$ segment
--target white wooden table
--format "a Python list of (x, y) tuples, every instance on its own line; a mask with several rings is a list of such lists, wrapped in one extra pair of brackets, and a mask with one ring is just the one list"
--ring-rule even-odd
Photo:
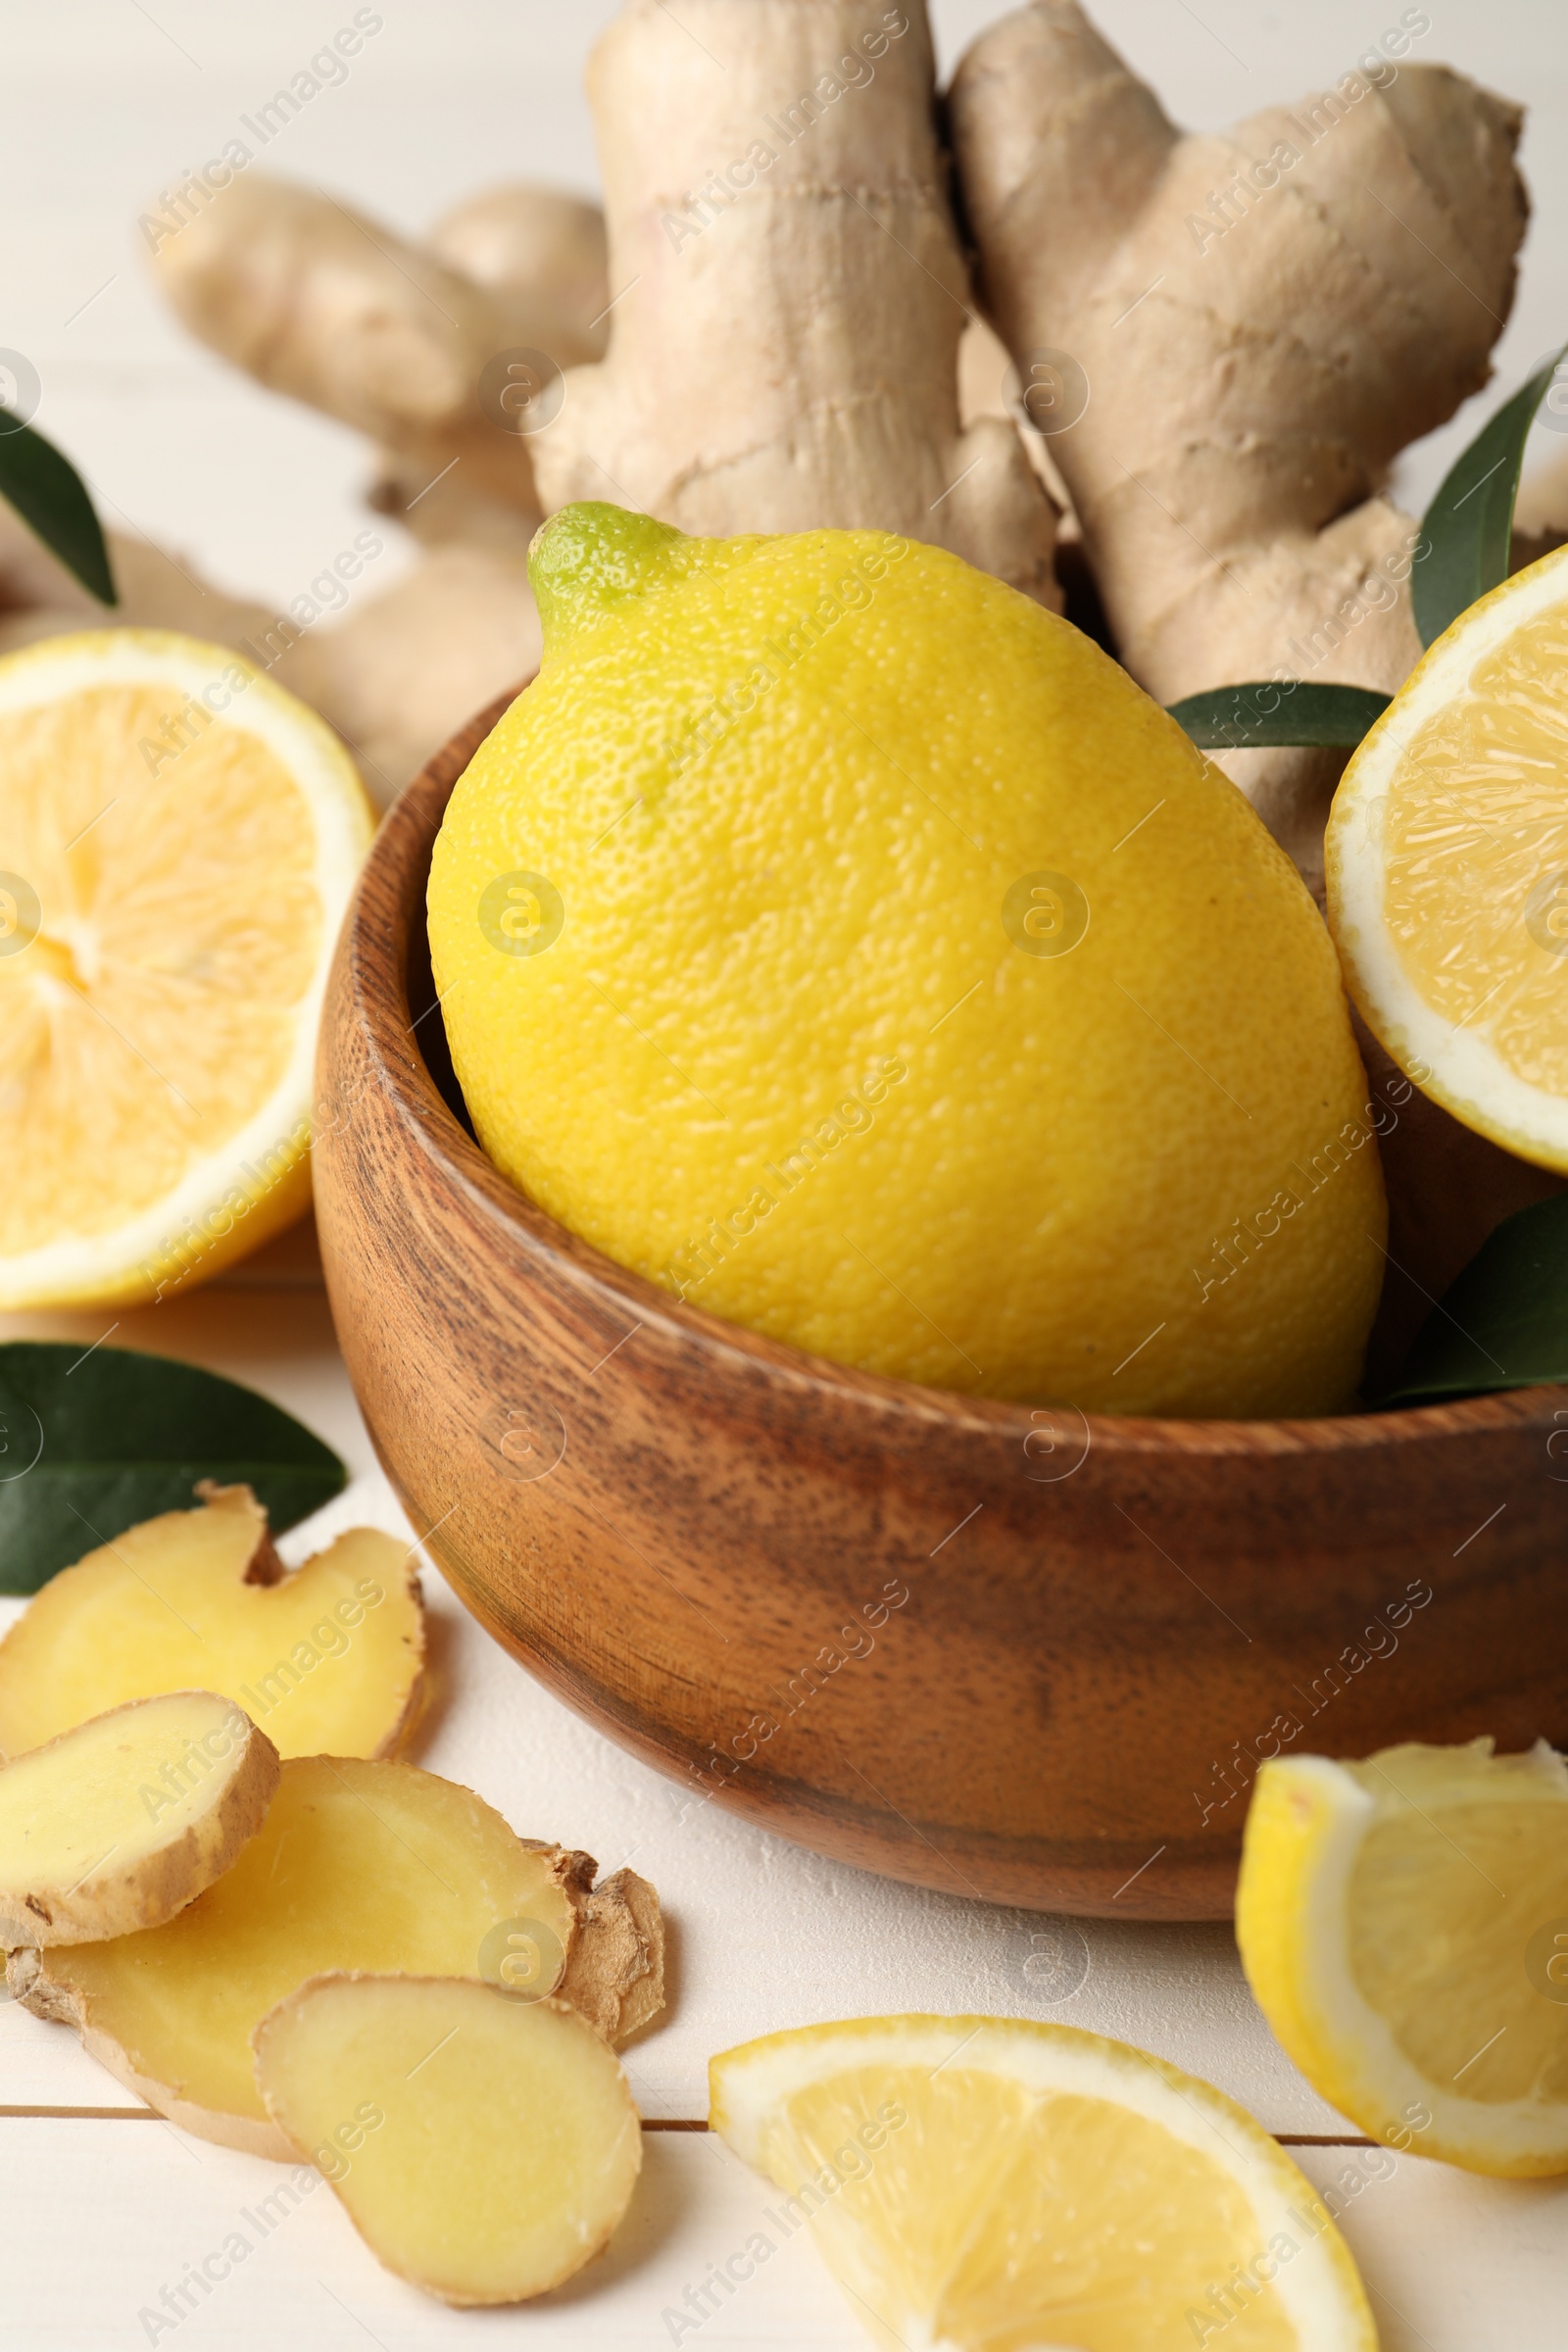
[[(648, 2133), (646, 2173), (632, 2216), (605, 2261), (562, 2293), (513, 2315), (453, 2315), (380, 2272), (323, 2187), (261, 2240), (248, 2217), (281, 2178), (276, 2167), (197, 2141), (153, 2117), (82, 2053), (70, 2034), (0, 2002), (0, 2345), (77, 2352), (169, 2338), (138, 2317), (236, 2229), (256, 2238), (252, 2257), (181, 2323), (190, 2344), (248, 2351), (288, 2341), (347, 2351), (367, 2333), (389, 2351), (500, 2340), (530, 2346), (660, 2346), (672, 2340), (663, 2316), (715, 2262), (746, 2242), (771, 2193), (705, 2131), (707, 2056), (736, 2040), (797, 2023), (898, 2009), (1046, 2016), (1130, 2039), (1214, 2081), (1283, 2138), (1320, 2187), (1349, 2172), (1357, 2186), (1344, 2225), (1374, 2296), (1389, 2352), (1559, 2352), (1568, 2337), (1568, 2183), (1488, 2183), (1408, 2156), (1368, 2178), (1358, 2134), (1320, 2100), (1279, 2051), (1248, 1992), (1227, 1928), (1063, 1921), (925, 1893), (827, 1863), (701, 1802), (581, 1724), (499, 1651), (426, 1564), (436, 1691), (415, 1757), (482, 1792), (519, 1831), (593, 1850), (606, 1871), (630, 1861), (659, 1886), (671, 1926), (671, 2012), (625, 2055)], [(373, 1458), (332, 1334), (309, 1224), (204, 1291), (119, 1318), (110, 1344), (167, 1352), (247, 1381), (306, 1420), (343, 1453), (354, 1475), (345, 1494), (279, 1546), (291, 1565), (343, 1525), (371, 1523), (413, 1537)], [(863, 2340), (803, 2239), (794, 2239), (703, 2330), (705, 2346), (856, 2346)], [(0, 1335), (98, 1341), (115, 1318), (60, 1314), (0, 1319)], [(24, 1604), (0, 1600), (1, 1629)]]
[[(1278, 2050), (1249, 1996), (1228, 1930), (1052, 1921), (922, 1893), (823, 1862), (693, 1799), (576, 1721), (494, 1647), (427, 1568), (439, 1690), (416, 1758), (477, 1788), (521, 1831), (591, 1849), (607, 1871), (630, 1860), (659, 1886), (672, 1924), (671, 2013), (627, 2055), (648, 2131), (648, 2162), (633, 2213), (608, 2257), (564, 2292), (514, 2314), (450, 2314), (380, 2272), (322, 2187), (262, 2237), (238, 2217), (277, 2185), (277, 2168), (186, 2137), (140, 2108), (57, 2030), (0, 2003), (0, 2346), (82, 2352), (153, 2342), (216, 2348), (491, 2345), (664, 2346), (666, 2309), (749, 2235), (768, 2193), (701, 2126), (708, 2054), (755, 2033), (837, 2015), (906, 2008), (1049, 2016), (1127, 2037), (1215, 2081), (1285, 2139), (1320, 2186), (1358, 2165), (1356, 2134), (1315, 2096)], [(45, 383), (39, 421), (79, 459), (116, 515), (190, 553), (225, 584), (286, 600), (358, 526), (368, 455), (355, 438), (230, 376), (163, 318), (135, 245), (141, 207), (309, 58), (354, 11), (301, 1), (79, 0), (67, 12), (0, 0), (0, 147), (8, 166), (0, 227), (0, 343), (26, 351)], [(578, 87), (583, 53), (612, 0), (383, 0), (384, 29), (267, 163), (335, 189), (410, 231), (485, 182), (527, 173), (593, 188), (591, 137)], [(1363, 2180), (1343, 2225), (1371, 2287), (1387, 2352), (1559, 2352), (1568, 2341), (1568, 2183), (1496, 2184), (1402, 2157), (1386, 2180)], [(337, 1446), (354, 1473), (347, 1494), (282, 1547), (295, 1560), (344, 1523), (405, 1524), (374, 1463), (334, 1342), (309, 1225), (203, 1292), (121, 1318), (112, 1343), (178, 1355), (252, 1383)], [(1099, 18), (1188, 122), (1215, 123), (1338, 76), (1399, 11), (1322, 0), (1309, 12), (1235, 0), (1102, 0)], [(1510, 384), (1568, 330), (1568, 36), (1558, 0), (1448, 0), (1421, 46), (1533, 104), (1526, 161), (1542, 217), (1498, 371)], [(800, 2237), (702, 2328), (703, 2346), (856, 2346), (865, 2340)], [(162, 2295), (239, 2227), (257, 2241), (228, 2279), (172, 2324)], [(1475, 410), (1407, 460), (1400, 486), (1418, 504), (1474, 423)], [(113, 1316), (0, 1320), (0, 1335), (98, 1340)], [(937, 0), (947, 56), (999, 9), (983, 0)]]

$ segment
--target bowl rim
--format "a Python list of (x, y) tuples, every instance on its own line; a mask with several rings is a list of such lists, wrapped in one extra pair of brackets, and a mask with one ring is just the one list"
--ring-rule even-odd
[[(1118, 1454), (1296, 1455), (1406, 1445), (1507, 1428), (1539, 1419), (1544, 1400), (1568, 1395), (1568, 1384), (1541, 1384), (1454, 1401), (1306, 1418), (1243, 1420), (1109, 1415), (1061, 1402), (1031, 1404), (971, 1396), (843, 1365), (717, 1317), (618, 1263), (549, 1215), (493, 1164), (452, 1112), (425, 1059), (416, 1029), (426, 1013), (412, 1015), (409, 988), (411, 928), (422, 915), (429, 859), (447, 801), (472, 757), (531, 678), (498, 697), (452, 736), (399, 794), (379, 826), (345, 919), (339, 950), (352, 1014), (377, 1084), (405, 1136), (516, 1252), (575, 1290), (610, 1318), (650, 1330), (723, 1369), (725, 1379), (809, 1392), (887, 1419), (925, 1421), (949, 1431), (1025, 1441), (1047, 1414), (1073, 1416), (1094, 1447)], [(383, 893), (385, 921), (368, 920), (368, 902)]]

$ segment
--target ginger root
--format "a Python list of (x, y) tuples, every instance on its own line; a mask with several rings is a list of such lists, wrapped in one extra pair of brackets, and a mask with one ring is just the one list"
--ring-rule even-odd
[[(262, 381), (367, 432), (379, 446), (369, 504), (408, 527), (429, 550), (412, 576), (319, 630), (251, 607), (196, 613), (174, 625), (247, 649), (337, 728), (359, 760), (373, 797), (384, 806), (462, 722), (538, 666), (539, 629), (525, 571), (527, 543), (542, 516), (530, 458), (537, 417), (551, 414), (565, 369), (599, 355), (606, 346), (604, 222), (597, 206), (525, 184), (493, 189), (451, 212), (420, 247), (317, 192), (251, 172), (159, 242), (155, 264), (164, 290), (189, 330)], [(139, 582), (122, 616), (149, 621)]]
[[(1527, 206), (1514, 164), (1520, 110), (1442, 67), (1404, 64), (1376, 79), (1348, 74), (1334, 92), (1263, 111), (1225, 134), (1182, 133), (1071, 0), (1038, 0), (982, 33), (959, 64), (949, 101), (955, 151), (987, 305), (1023, 374), (1070, 359), (1087, 377), (1088, 409), (1052, 439), (1123, 664), (1164, 704), (1208, 687), (1285, 675), (1396, 690), (1419, 655), (1406, 585), (1417, 529), (1377, 488), (1401, 447), (1441, 423), (1489, 377), (1488, 356), (1508, 313)], [(1321, 826), (1344, 757), (1330, 752), (1244, 751), (1221, 759), (1321, 896)]]
[(601, 354), (608, 340), (605, 316), (609, 302), (607, 236), (601, 206), (551, 188), (520, 182), (501, 185), (466, 200), (437, 221), (425, 241), (425, 251), (480, 286), (515, 290), (528, 298), (547, 332), (547, 348), (555, 351), (554, 336), (559, 333), (564, 343), (554, 356), (564, 367), (570, 337), (586, 357)]
[(351, 1530), (293, 1573), (284, 1573), (270, 1543), (266, 1513), (248, 1487), (204, 1487), (202, 1507), (142, 1522), (50, 1579), (0, 1642), (0, 1751), (18, 1754), (132, 1699), (198, 1688), (214, 1690), (263, 1723), (281, 1755), (382, 1756), (397, 1747), (416, 1716), (423, 1680), (424, 1619), (417, 1578), (408, 1547), (378, 1530)]
[[(516, 1838), (499, 1814), (466, 1788), (414, 1766), (320, 1756), (286, 1761), (267, 1818), (227, 1873), (165, 1925), (114, 1939), (12, 1954), (10, 1987), (36, 2014), (74, 2026), (89, 2052), (160, 2112), (200, 2136), (285, 2160), (293, 2151), (263, 2106), (253, 2077), (249, 2037), (267, 2012), (315, 1974), (338, 1969), (481, 1979), (523, 2006), (562, 1989), (570, 1967), (605, 1987), (597, 2015), (617, 2021), (623, 2002), (649, 2013), (662, 2004), (662, 1981), (646, 1950), (633, 1964), (649, 1982), (638, 1996), (623, 1955), (601, 1967), (578, 1956), (577, 1946), (606, 1933), (589, 1910), (594, 1863), (589, 1855)], [(658, 1911), (653, 1889), (639, 1881), (639, 1900)]]
[(1004, 416), (959, 424), (956, 350), (971, 305), (935, 129), (932, 49), (923, 8), (867, 12), (852, 0), (806, 0), (760, 8), (754, 0), (689, 0), (676, 18), (655, 0), (630, 0), (597, 44), (588, 73), (606, 186), (612, 302), (609, 358), (566, 374), (562, 412), (537, 440), (534, 463), (546, 510), (589, 499), (641, 508), (690, 533), (792, 532), (814, 527), (873, 527), (941, 545), (1047, 602), (1057, 602), (1050, 565), (1054, 514)]
[[(645, 505), (689, 529), (730, 532), (862, 522), (934, 541), (1053, 604), (1054, 505), (1000, 396), (960, 411), (956, 346), (986, 348), (973, 313), (935, 131), (931, 47), (923, 8), (863, 23), (845, 0), (758, 9), (752, 0), (700, 0), (702, 38), (734, 54), (723, 76), (662, 10), (639, 0), (606, 37), (594, 73), (616, 221), (617, 276), (607, 278), (605, 222), (596, 206), (523, 184), (491, 190), (455, 209), (417, 245), (318, 193), (248, 172), (159, 239), (154, 266), (167, 296), (191, 331), (262, 381), (368, 433), (380, 451), (369, 503), (419, 537), (428, 552), (411, 578), (318, 626), (222, 594), (154, 549), (115, 542), (121, 621), (171, 626), (246, 651), (339, 730), (382, 806), (467, 716), (536, 669), (540, 645), (524, 554), (542, 513), (582, 494)], [(47, 560), (11, 565), (0, 540), (0, 648), (104, 619)], [(745, 157), (760, 137), (774, 161), (731, 216), (669, 173), (704, 182), (716, 153)], [(715, 334), (730, 356), (722, 374), (710, 366)], [(654, 75), (655, 108), (637, 77)]]
[[(159, 241), (155, 264), (163, 289), (190, 330), (260, 380), (368, 433), (380, 450), (370, 504), (407, 526), (429, 551), (410, 579), (318, 627), (225, 597), (155, 551), (114, 548), (123, 618), (239, 645), (337, 727), (383, 806), (461, 722), (537, 667), (540, 638), (524, 562), (540, 514), (580, 495), (640, 503), (690, 529), (729, 532), (862, 522), (935, 541), (1053, 604), (1054, 507), (1002, 401), (960, 417), (956, 346), (979, 339), (935, 134), (931, 48), (922, 9), (866, 27), (845, 0), (760, 10), (749, 0), (701, 0), (735, 69), (723, 78), (661, 10), (636, 4), (607, 37), (595, 70), (620, 249), (612, 299), (602, 214), (580, 200), (522, 185), (494, 189), (457, 208), (417, 246), (318, 193), (248, 172)], [(670, 161), (700, 181), (732, 137), (742, 158), (774, 107), (776, 161), (743, 205), (693, 250), (702, 199), (661, 195)], [(1, 594), (0, 646), (79, 624), (84, 601), (44, 559), (44, 575)], [(656, 120), (637, 78), (653, 72), (664, 113)], [(722, 377), (710, 366), (715, 333), (731, 355)], [(644, 284), (624, 256), (653, 255)], [(694, 405), (696, 380), (719, 393)]]
[(199, 577), (190, 565), (142, 539), (112, 531), (105, 534), (121, 604), (106, 611), (49, 553), (7, 505), (0, 501), (0, 655), (60, 633), (121, 625), (170, 629), (206, 642), (238, 647), (244, 638), (266, 630), (270, 616), (263, 605), (231, 596)]
[(4, 507), (0, 507), (0, 653), (85, 626), (166, 627), (240, 651), (319, 711), (347, 742), (376, 802), (384, 807), (460, 724), (537, 667), (540, 632), (526, 574), (526, 548), (541, 515), (530, 461), (535, 419), (559, 399), (562, 371), (604, 351), (607, 293), (602, 214), (580, 199), (522, 184), (491, 190), (449, 213), (422, 247), (315, 192), (252, 172), (160, 239), (155, 265), (166, 293), (190, 330), (263, 381), (368, 432), (380, 446), (368, 503), (406, 526), (427, 551), (411, 576), (320, 625), (218, 589), (189, 563), (129, 535), (108, 535), (120, 605), (106, 613)]
[(193, 1690), (133, 1701), (80, 1725), (0, 1767), (0, 1943), (12, 1948), (103, 1939), (165, 1924), (225, 1872), (260, 1828), (278, 1783), (280, 1761), (270, 1741), (228, 1699)]
[[(1026, 432), (973, 310), (936, 126), (930, 39), (923, 6), (857, 13), (848, 0), (693, 0), (677, 22), (659, 0), (626, 0), (590, 66), (611, 218), (580, 200), (519, 185), (478, 195), (415, 243), (315, 192), (248, 172), (158, 244), (160, 281), (191, 329), (262, 380), (368, 432), (382, 451), (372, 501), (437, 551), (410, 582), (307, 634), (196, 584), (135, 581), (125, 617), (277, 646), (276, 673), (339, 727), (383, 801), (464, 717), (534, 668), (539, 641), (522, 557), (538, 516), (574, 498), (616, 499), (702, 533), (866, 524), (934, 541), (1053, 604), (1054, 506), (1070, 499), (1068, 570), (1083, 613), (1102, 604), (1120, 659), (1159, 700), (1274, 671), (1395, 689), (1415, 658), (1406, 587), (1415, 526), (1379, 493), (1392, 459), (1479, 386), (1509, 303), (1526, 204), (1513, 164), (1518, 111), (1444, 68), (1383, 60), (1292, 110), (1271, 107), (1228, 134), (1182, 134), (1070, 0), (1039, 0), (984, 32), (958, 68), (948, 114), (986, 301), (1031, 392), (1064, 352), (1088, 379), (1088, 411), (1064, 431)], [(1341, 761), (1333, 751), (1237, 751), (1222, 760), (1318, 888), (1321, 821)], [(58, 627), (78, 597), (11, 590), (0, 546), (0, 644)], [(486, 387), (486, 368), (522, 348), (546, 357), (538, 382)]]
[(348, 611), (340, 620), (299, 638), (275, 664), (272, 675), (323, 715), (344, 739), (363, 770), (371, 797), (384, 807), (452, 734), (500, 694), (524, 682), (538, 667), (541, 633), (521, 549), (512, 553), (492, 543), (455, 539), (428, 549), (411, 573), (390, 590)]
[(553, 1999), (521, 2007), (486, 1985), (414, 1976), (319, 1975), (270, 2011), (254, 2035), (256, 2076), (270, 2113), (300, 2154), (318, 2164), (364, 2239), (386, 2268), (451, 2304), (479, 2305), (518, 2302), (565, 2282), (602, 2250), (626, 2212), (642, 2163), (640, 2122), (620, 2066), (573, 2009)]
[(525, 436), (509, 424), (510, 409), (487, 404), (486, 368), (512, 351), (538, 350), (560, 370), (596, 355), (605, 338), (583, 313), (596, 295), (585, 208), (530, 190), (498, 192), (444, 223), (447, 251), (478, 258), (484, 279), (315, 191), (254, 172), (237, 178), (179, 229), (160, 239), (154, 261), (164, 291), (190, 331), (263, 382), (369, 434), (381, 446), (384, 471), (376, 503), (431, 537), (480, 538), (522, 547), (540, 518)]
[[(1079, 368), (1089, 400), (1079, 418), (1050, 435), (1119, 659), (1158, 701), (1273, 676), (1398, 689), (1420, 654), (1407, 588), (1419, 528), (1378, 490), (1399, 449), (1443, 421), (1489, 377), (1489, 353), (1509, 310), (1528, 205), (1514, 164), (1520, 110), (1438, 65), (1346, 75), (1335, 92), (1265, 110), (1226, 134), (1182, 134), (1072, 0), (1035, 0), (983, 33), (959, 63), (949, 102), (955, 151), (986, 304), (1024, 377), (1052, 383)], [(1423, 1314), (1503, 1215), (1557, 1185), (1415, 1098), (1385, 1130), (1390, 1271), (1368, 1365), (1373, 1380), (1393, 1372)], [(1346, 755), (1326, 750), (1245, 750), (1217, 755), (1322, 900), (1324, 821)], [(1386, 1105), (1400, 1075), (1363, 1035), (1373, 1097)]]

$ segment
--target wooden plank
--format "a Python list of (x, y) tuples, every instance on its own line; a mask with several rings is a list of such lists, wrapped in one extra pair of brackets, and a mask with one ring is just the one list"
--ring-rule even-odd
[[(765, 2223), (774, 2193), (707, 2133), (648, 2133), (643, 2176), (630, 2216), (606, 2256), (570, 2285), (517, 2313), (455, 2314), (380, 2270), (318, 2177), (187, 2139), (170, 2127), (0, 2119), (0, 2194), (10, 2248), (26, 2247), (26, 2261), (8, 2260), (0, 2342), (29, 2352), (97, 2352), (98, 2346), (191, 2344), (235, 2352), (293, 2343), (328, 2352), (379, 2343), (385, 2352), (417, 2352), (461, 2342), (525, 2344), (534, 2352), (669, 2345), (665, 2309), (692, 2315), (684, 2297), (716, 2266), (732, 2260)], [(774, 2344), (861, 2352), (865, 2340), (802, 2231), (787, 2241), (774, 2224), (775, 2250), (702, 2330), (703, 2346)]]
[(1293, 2157), (1334, 2209), (1369, 2290), (1385, 2352), (1560, 2352), (1568, 2334), (1568, 2181), (1487, 2180), (1441, 2164), (1369, 2147), (1291, 2149)]
[[(331, 2352), (371, 2341), (404, 2352), (466, 2341), (526, 2344), (535, 2352), (574, 2346), (653, 2348), (700, 2341), (703, 2352), (766, 2346), (860, 2352), (866, 2340), (803, 2231), (785, 2236), (773, 2193), (709, 2133), (649, 2132), (634, 2209), (607, 2256), (572, 2285), (521, 2312), (455, 2316), (379, 2270), (318, 2177), (189, 2140), (166, 2125), (0, 2118), (0, 2199), (13, 2251), (0, 2317), (0, 2343), (26, 2352), (98, 2352), (98, 2347), (181, 2341), (237, 2352), (294, 2342)], [(1568, 2183), (1491, 2183), (1406, 2157), (1385, 2178), (1364, 2174), (1342, 2225), (1371, 2290), (1386, 2352), (1559, 2352), (1568, 2234)], [(1378, 2151), (1307, 2150), (1302, 2167), (1321, 2191)], [(709, 2287), (710, 2314), (699, 2329), (678, 2324), (702, 2308), (703, 2284), (726, 2265), (753, 2272), (724, 2295)], [(770, 2250), (748, 2263), (744, 2251), (760, 2233)]]

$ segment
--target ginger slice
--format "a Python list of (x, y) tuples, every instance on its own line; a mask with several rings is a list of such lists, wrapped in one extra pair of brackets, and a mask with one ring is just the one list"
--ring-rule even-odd
[(304, 1984), (261, 2021), (254, 2037), (256, 2074), (269, 2111), (294, 2147), (321, 2169), (366, 2242), (388, 2269), (450, 2304), (480, 2305), (521, 2301), (564, 2283), (604, 2248), (626, 2211), (641, 2165), (641, 2130), (625, 2077), (613, 2056), (575, 2011), (555, 1999), (521, 2005), (486, 1984), (401, 1976), (327, 1974)]
[(79, 1726), (0, 1768), (0, 1939), (10, 1948), (117, 1937), (166, 1923), (227, 1871), (262, 1825), (279, 1779), (279, 1760), (273, 1744), (229, 1700), (193, 1690), (133, 1701)]
[(588, 1855), (518, 1838), (495, 1810), (464, 1788), (412, 1765), (318, 1757), (285, 1762), (267, 1821), (227, 1874), (166, 1925), (133, 1936), (15, 1956), (10, 1986), (34, 2013), (74, 2025), (89, 2052), (159, 2111), (202, 2137), (285, 2159), (290, 2149), (260, 2104), (252, 2070), (249, 2036), (264, 2014), (314, 1975), (341, 1970), (487, 1979), (520, 2007), (557, 1989), (574, 1955), (595, 1865)]
[(425, 1628), (417, 1579), (405, 1544), (373, 1529), (350, 1531), (292, 1574), (285, 1574), (269, 1540), (267, 1514), (247, 1486), (222, 1488), (203, 1483), (201, 1509), (164, 1514), (126, 1531), (46, 1584), (0, 1644), (0, 1753), (15, 1755), (129, 1700), (189, 1689), (218, 1691), (245, 1710), (285, 1757), (318, 1754), (379, 1756), (396, 1748), (416, 1712), (422, 1680)]

